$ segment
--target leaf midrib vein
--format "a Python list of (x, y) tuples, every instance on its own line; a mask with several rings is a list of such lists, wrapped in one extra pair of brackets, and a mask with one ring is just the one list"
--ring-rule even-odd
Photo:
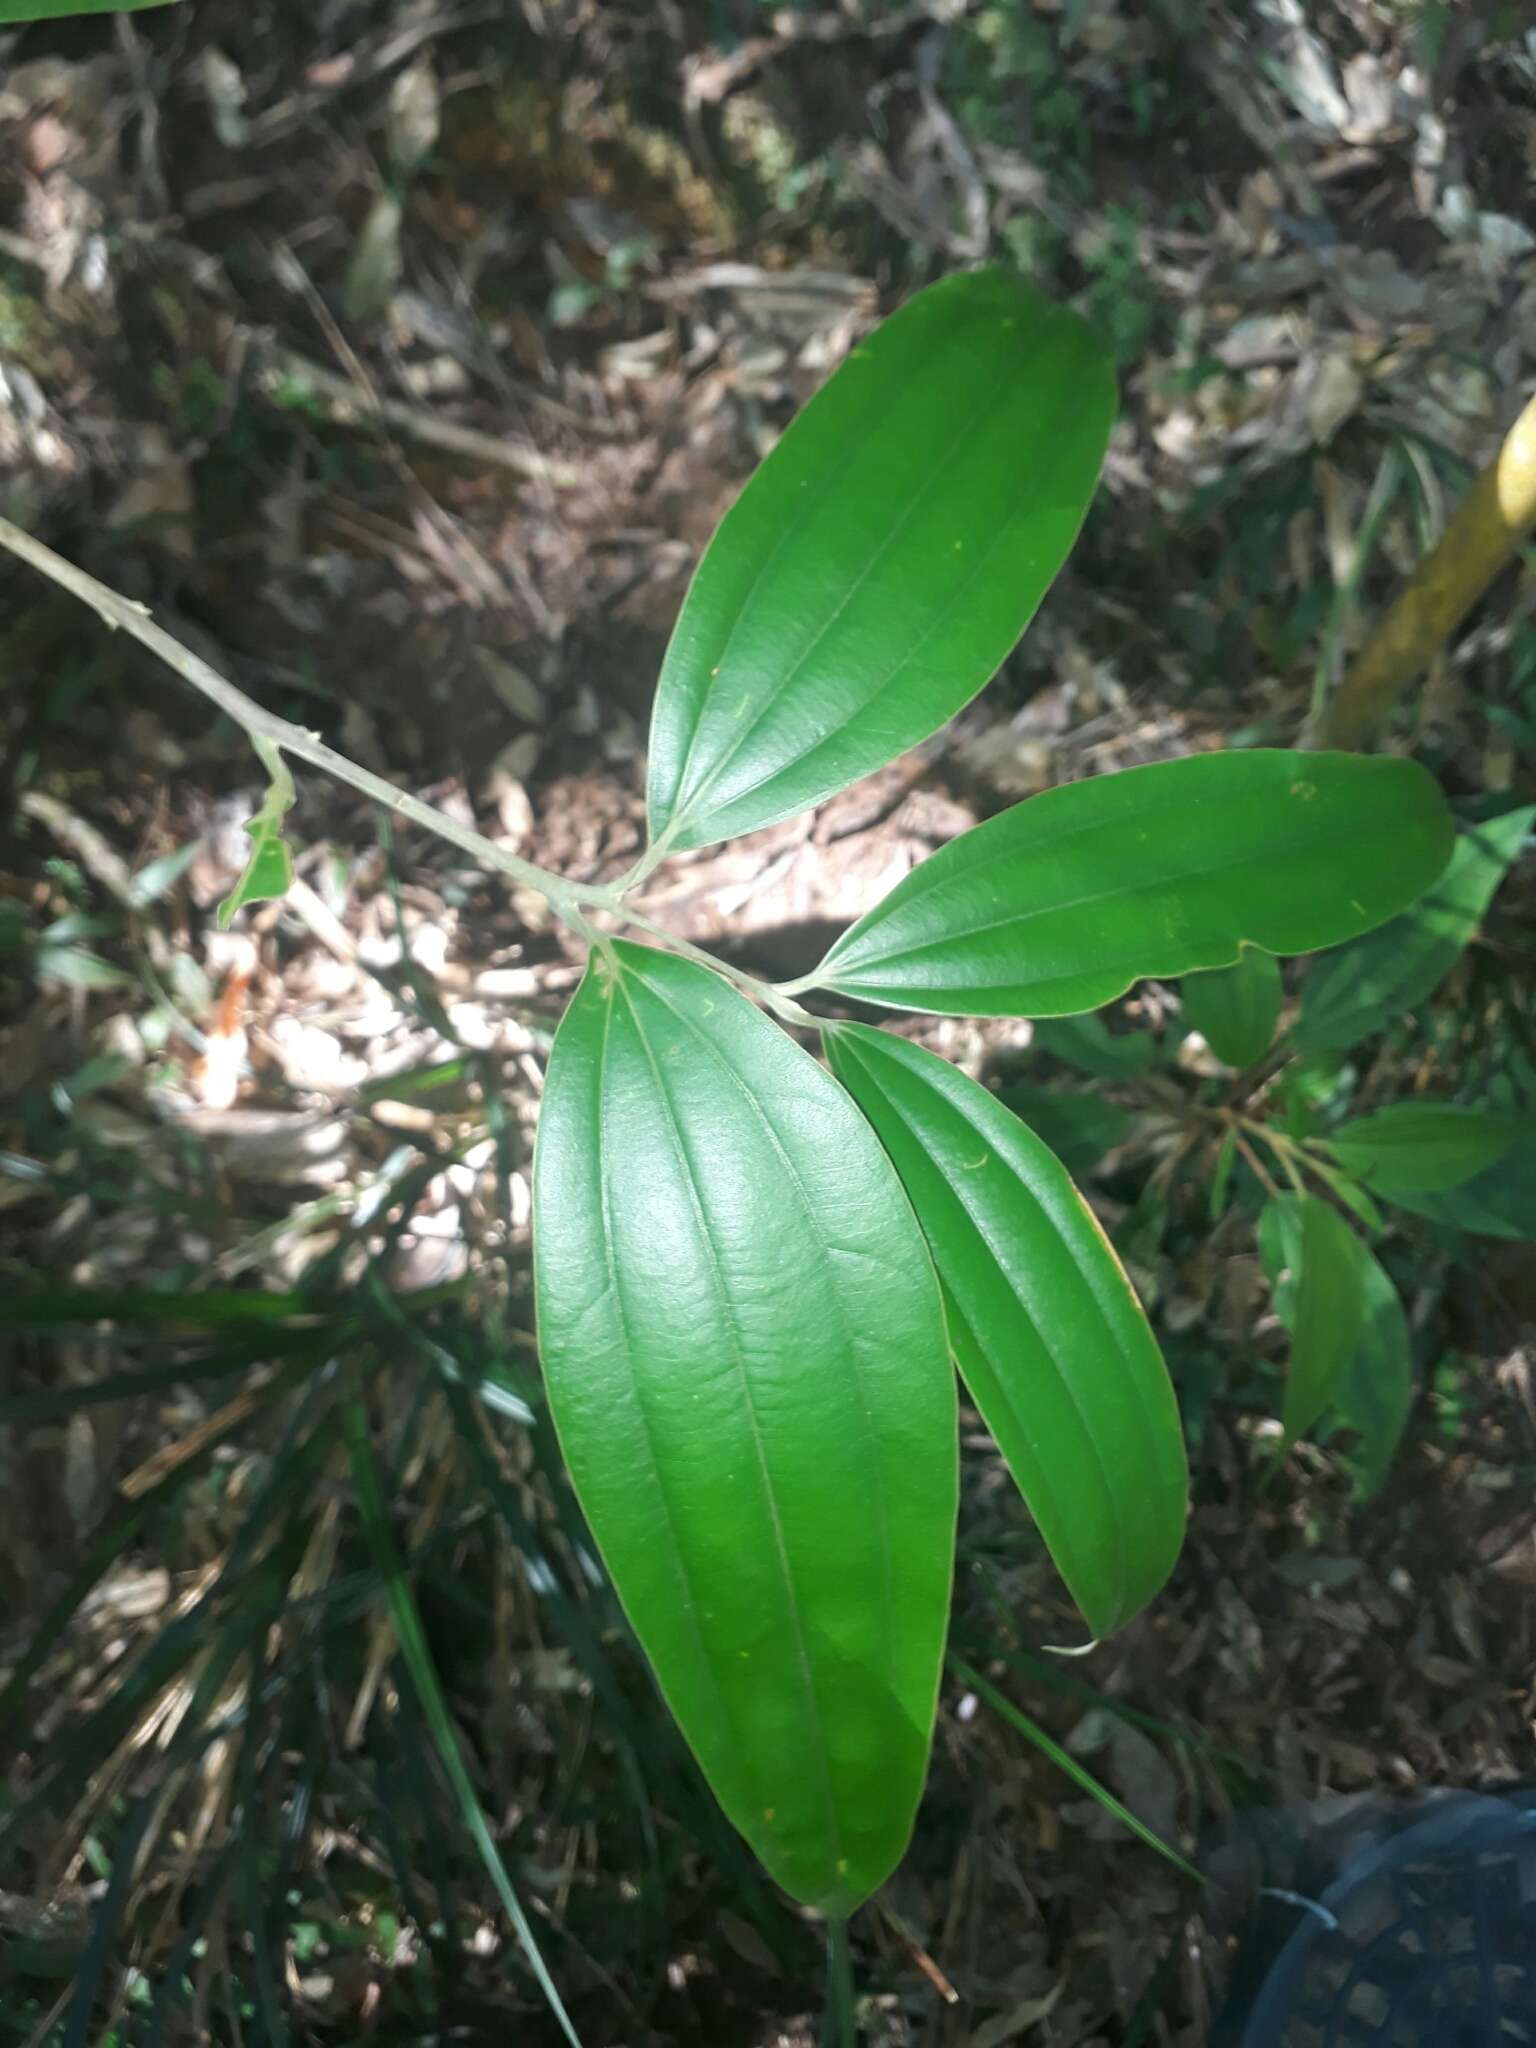
[[(637, 1006), (621, 971), (615, 977), (627, 1006), (670, 1129), (701, 1244), (705, 1252), (724, 1323), (729, 1331), (736, 1369), (760, 1475), (778, 1565), (783, 1578), (800, 1675), (810, 1706), (828, 1831), (837, 1861), (844, 1861), (844, 1847), (835, 1798), (821, 1702), (802, 1622), (799, 1597), (785, 1539), (782, 1517), (770, 1473), (746, 1359), (744, 1341), (695, 1177), (693, 1160), (678, 1112), (669, 1092)], [(680, 1015), (649, 982), (651, 992), (673, 1015)]]
[[(830, 613), (825, 618), (792, 666), (771, 690), (748, 727), (741, 731), (693, 790), (680, 793), (677, 809), (680, 814), (698, 813), (701, 803), (767, 718), (911, 522), (971, 438), (974, 429), (1018, 367), (1011, 360), (1004, 374), (987, 387), (979, 404), (973, 407), (941, 456)], [(785, 763), (727, 800), (735, 803), (795, 763)], [(746, 615), (745, 604), (732, 629), (733, 635)], [(987, 555), (999, 544), (995, 538)], [(944, 615), (958, 600), (958, 592)]]

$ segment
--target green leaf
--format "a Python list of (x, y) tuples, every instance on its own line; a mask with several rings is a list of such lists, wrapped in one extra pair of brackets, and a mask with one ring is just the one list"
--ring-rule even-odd
[(1536, 819), (1536, 807), (1529, 806), (1460, 832), (1448, 865), (1432, 887), (1392, 922), (1316, 964), (1304, 988), (1295, 1042), (1304, 1050), (1345, 1049), (1381, 1030), (1433, 994), (1472, 939), (1499, 884)]
[(1366, 1186), (1391, 1199), (1401, 1192), (1439, 1193), (1461, 1186), (1504, 1155), (1522, 1132), (1521, 1118), (1443, 1102), (1406, 1101), (1347, 1122), (1331, 1136), (1330, 1145), (1343, 1166)]
[(1246, 1068), (1259, 1060), (1270, 1047), (1283, 999), (1283, 985), (1278, 961), (1269, 953), (1244, 946), (1235, 965), (1185, 977), (1180, 990), (1186, 1024), (1200, 1032), (1216, 1057), (1234, 1068)]
[(1341, 1419), (1358, 1432), (1360, 1441), (1351, 1458), (1359, 1493), (1368, 1498), (1380, 1489), (1392, 1464), (1412, 1405), (1415, 1383), (1413, 1351), (1406, 1315), (1392, 1279), (1364, 1245), (1358, 1245), (1357, 1263), (1364, 1304), (1363, 1325), (1351, 1361), (1335, 1392), (1335, 1406)]
[(1283, 955), (1331, 945), (1380, 923), (1424, 891), (1450, 855), (1451, 823), (1433, 778), (1411, 761), (1341, 754), (1259, 750), (1197, 755), (1062, 787), (1034, 797), (952, 841), (919, 866), (833, 946), (818, 972), (792, 987), (819, 985), (872, 1003), (953, 1014), (1050, 1016), (1097, 1008), (1144, 976), (1174, 976), (1235, 963), (1244, 942)]
[(1278, 1264), (1289, 1270), (1290, 1284), (1275, 1286), (1275, 1310), (1292, 1335), (1292, 1351), (1282, 1413), (1287, 1445), (1304, 1435), (1334, 1399), (1365, 1328), (1367, 1309), (1364, 1274), (1369, 1252), (1341, 1216), (1324, 1201), (1310, 1195), (1285, 1194), (1271, 1199), (1261, 1223), (1261, 1244), (1274, 1279)]
[(282, 833), (282, 821), (296, 799), (292, 778), (276, 747), (259, 737), (252, 742), (269, 775), (269, 784), (261, 808), (247, 821), (246, 830), (251, 842), (251, 852), (245, 869), (231, 892), (218, 906), (217, 919), (220, 928), (227, 928), (236, 910), (250, 903), (281, 898), (292, 886), (294, 870), (291, 852)]
[(369, 1439), (368, 1420), (361, 1396), (355, 1385), (342, 1405), (342, 1422), (361, 1516), (386, 1593), (398, 1644), (445, 1773), (459, 1803), (461, 1816), (562, 2035), (575, 2048), (582, 2045), (542, 1956), (532, 1927), (513, 1887), (502, 1856), (473, 1785), (393, 1533)]
[(911, 1209), (873, 1134), (838, 1086), (774, 1024), (709, 970), (656, 950), (610, 941), (594, 961), (555, 1037), (535, 1157), (535, 1267), (540, 1343), (550, 1404), (577, 1494), (661, 1687), (724, 1809), (786, 1891), (833, 1916), (850, 1911), (888, 1876), (907, 1843), (927, 1761), (949, 1597), (957, 1494), (956, 1402), (935, 1275)]
[(1453, 1189), (1438, 1191), (1396, 1189), (1387, 1191), (1391, 1202), (1442, 1226), (1478, 1234), (1522, 1241), (1536, 1241), (1536, 1120), (1528, 1117), (1518, 1123), (1514, 1140), (1499, 1159)]
[(1046, 1088), (1023, 1082), (1012, 1082), (999, 1089), (999, 1099), (1043, 1141), (1071, 1173), (1086, 1172), (1127, 1137), (1134, 1121), (1129, 1111), (1096, 1095)]
[(829, 1062), (871, 1121), (912, 1199), (939, 1273), (953, 1351), (963, 1376), (1022, 1493), (1060, 1572), (1095, 1636), (1106, 1635), (1140, 1609), (1165, 1580), (1182, 1542), (1186, 1510), (1186, 1468), (1178, 1410), (1160, 1352), (1124, 1271), (1091, 1210), (1049, 1149), (999, 1101), (949, 1063), (889, 1033), (850, 1023), (824, 1032)]
[(792, 424), (726, 516), (695, 576), (667, 653), (652, 716), (648, 800), (651, 835), (673, 849), (697, 847), (771, 823), (818, 802), (934, 732), (986, 684), (1027, 624), (1075, 539), (1096, 481), (1114, 411), (1114, 382), (1106, 355), (1080, 318), (993, 269), (950, 277), (919, 294), (862, 344)]
[(1114, 1079), (1131, 1077), (1145, 1072), (1158, 1058), (1158, 1040), (1149, 1031), (1110, 1032), (1104, 1019), (1096, 1013), (1042, 1020), (1034, 1029), (1032, 1043), (1035, 1049), (1097, 1077)]

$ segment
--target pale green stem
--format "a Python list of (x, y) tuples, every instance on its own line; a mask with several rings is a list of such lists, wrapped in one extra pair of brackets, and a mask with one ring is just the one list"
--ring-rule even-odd
[(712, 956), (624, 903), (624, 896), (665, 857), (668, 844), (665, 832), (618, 883), (588, 884), (570, 881), (513, 855), (473, 830), (332, 749), (315, 733), (268, 712), (152, 620), (148, 608), (113, 591), (10, 522), (0, 518), (0, 544), (92, 608), (110, 629), (125, 631), (230, 717), (259, 749), (272, 748), (319, 769), (380, 803), (390, 812), (460, 848), (480, 864), (543, 896), (560, 917), (590, 945), (602, 938), (583, 911), (603, 912), (661, 939), (675, 951), (723, 975), (786, 1022), (815, 1029), (820, 1021), (767, 983)]
[(847, 1918), (834, 1918), (827, 1921), (827, 1977), (825, 2011), (822, 2038), (823, 2048), (857, 2048), (857, 2028), (854, 1985)]

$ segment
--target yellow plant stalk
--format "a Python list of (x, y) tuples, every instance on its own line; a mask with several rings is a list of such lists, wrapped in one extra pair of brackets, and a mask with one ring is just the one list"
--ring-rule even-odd
[(1536, 524), (1536, 401), (1533, 397), (1511, 427), (1495, 460), (1482, 472), (1434, 547), (1429, 551), (1348, 670), (1323, 720), (1322, 743), (1335, 747), (1355, 748), (1444, 644)]

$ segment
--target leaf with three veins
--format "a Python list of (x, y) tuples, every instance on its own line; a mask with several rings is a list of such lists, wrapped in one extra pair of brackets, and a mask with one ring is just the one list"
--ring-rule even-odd
[(1192, 756), (1058, 788), (1027, 800), (955, 839), (921, 864), (834, 945), (816, 973), (803, 981), (877, 1004), (952, 1014), (1054, 1016), (1098, 1008), (1144, 976), (1171, 976), (1233, 964), (1245, 943), (1282, 956), (1330, 946), (1384, 921), (1428, 888), (1449, 857), (1453, 833), (1443, 798), (1427, 771), (1412, 761), (1338, 754), (1257, 750)]
[(1275, 1285), (1275, 1309), (1293, 1339), (1282, 1412), (1287, 1447), (1303, 1436), (1336, 1398), (1365, 1331), (1369, 1303), (1366, 1265), (1375, 1263), (1364, 1243), (1328, 1203), (1309, 1194), (1286, 1194), (1272, 1198), (1260, 1220), (1260, 1245)]
[(1123, 1269), (1095, 1217), (1055, 1156), (1009, 1109), (945, 1060), (886, 1032), (850, 1023), (824, 1032), (829, 1063), (871, 1121), (908, 1191), (940, 1276), (952, 1349), (962, 1374), (1041, 1531), (1054, 1560), (1095, 1636), (1107, 1635), (1141, 1608), (1165, 1580), (1182, 1543), (1187, 1503), (1186, 1463), (1177, 1405), (1158, 1346)]
[(1024, 629), (1074, 542), (1097, 478), (1115, 407), (1114, 380), (1104, 350), (1080, 318), (994, 269), (953, 276), (920, 293), (866, 340), (796, 418), (725, 517), (692, 582), (659, 678), (651, 731), (648, 806), (651, 836), (673, 850), (697, 847), (777, 821), (822, 800), (930, 735), (985, 686)]
[(573, 1482), (621, 1597), (673, 1711), (727, 1813), (786, 1891), (833, 1916), (848, 1912), (890, 1875), (909, 1835), (927, 1764), (948, 1606), (957, 1494), (956, 1400), (935, 1276), (913, 1213), (879, 1144), (842, 1089), (780, 1029), (711, 971), (657, 950), (609, 941), (593, 963), (556, 1035), (543, 1102), (535, 1163), (535, 1265), (540, 1341), (549, 1399)]
[(1304, 989), (1295, 1042), (1304, 1050), (1347, 1049), (1386, 1027), (1432, 995), (1472, 940), (1495, 894), (1536, 820), (1536, 807), (1528, 806), (1461, 829), (1448, 863), (1397, 917), (1314, 965)]

